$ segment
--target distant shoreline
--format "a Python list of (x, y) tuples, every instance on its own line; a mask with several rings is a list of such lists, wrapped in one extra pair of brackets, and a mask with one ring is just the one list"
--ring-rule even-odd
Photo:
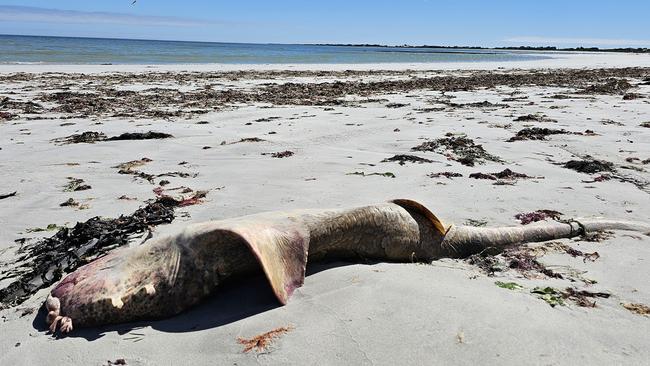
[(565, 48), (554, 46), (513, 46), (509, 47), (505, 46), (499, 47), (469, 46), (418, 45), (410, 45), (406, 44), (400, 45), (373, 44), (357, 43), (263, 43), (213, 41), (187, 40), (167, 40), (128, 38), (88, 37), (78, 36), (59, 36), (35, 35), (0, 34), (0, 37), (36, 37), (59, 38), (80, 39), (103, 40), (138, 41), (163, 42), (183, 42), (204, 44), (261, 45), (285, 45), (308, 46), (339, 47), (378, 48), (430, 49), (480, 50), (528, 51), (567, 52), (610, 52), (633, 53), (650, 53), (650, 48), (644, 47), (624, 47), (610, 48), (588, 47), (565, 47)]
[(488, 51), (493, 50), (524, 51), (542, 51), (553, 52), (557, 51), (564, 52), (611, 52), (634, 53), (650, 53), (650, 48), (610, 48), (588, 47), (581, 47), (559, 48), (555, 46), (528, 46), (506, 47), (493, 47), (471, 46), (452, 46), (430, 45), (393, 45), (371, 44), (326, 44), (305, 44), (303, 45), (322, 46), (351, 47), (395, 48), (418, 49), (447, 49), (470, 50), (484, 50)]

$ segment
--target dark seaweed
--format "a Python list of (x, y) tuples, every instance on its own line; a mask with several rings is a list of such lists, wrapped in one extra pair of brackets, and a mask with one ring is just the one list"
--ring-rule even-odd
[(513, 137), (506, 141), (511, 142), (522, 140), (546, 140), (546, 137), (550, 135), (563, 134), (568, 134), (571, 133), (563, 129), (555, 129), (532, 127), (534, 128), (525, 128), (517, 132), (517, 134)]
[(537, 210), (537, 211), (526, 213), (520, 213), (515, 215), (514, 217), (519, 220), (522, 225), (526, 225), (530, 223), (535, 222), (541, 221), (550, 218), (556, 220), (560, 219), (562, 213), (557, 211), (551, 210)]
[(420, 157), (413, 155), (399, 154), (385, 159), (384, 159), (380, 162), (397, 162), (401, 165), (405, 165), (406, 162), (417, 163), (433, 163), (433, 161), (425, 158)]
[(462, 135), (461, 137), (447, 137), (425, 142), (411, 149), (413, 151), (427, 151), (436, 152), (447, 156), (449, 160), (454, 160), (466, 166), (473, 166), (477, 163), (482, 164), (487, 160), (497, 162), (501, 162), (500, 158), (486, 152), (482, 145), (475, 144), (473, 140)]
[(599, 160), (572, 160), (565, 163), (563, 167), (574, 170), (578, 172), (591, 174), (605, 171), (606, 172), (611, 172), (615, 170), (613, 163), (605, 161)]

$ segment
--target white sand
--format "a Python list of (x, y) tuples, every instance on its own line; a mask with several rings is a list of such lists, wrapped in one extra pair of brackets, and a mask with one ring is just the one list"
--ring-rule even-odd
[[(192, 215), (157, 228), (156, 236), (178, 229), (184, 224), (279, 209), (362, 205), (400, 197), (419, 200), (447, 222), (463, 223), (468, 219), (486, 220), (489, 226), (516, 224), (513, 214), (541, 209), (556, 209), (568, 217), (599, 216), (650, 222), (650, 195), (634, 185), (613, 180), (597, 183), (581, 183), (591, 177), (553, 165), (586, 154), (622, 165), (635, 165), (644, 171), (619, 170), (627, 176), (649, 181), (648, 166), (625, 162), (626, 157), (650, 158), (650, 129), (638, 125), (650, 119), (650, 99), (621, 100), (621, 96), (596, 96), (592, 99), (555, 100), (543, 98), (566, 90), (528, 86), (517, 90), (529, 99), (510, 103), (507, 109), (461, 108), (439, 112), (417, 113), (439, 92), (419, 91), (381, 96), (392, 102), (410, 103), (407, 107), (390, 109), (379, 103), (326, 110), (322, 107), (245, 107), (174, 121), (101, 118), (102, 126), (89, 119), (0, 122), (0, 194), (18, 190), (18, 197), (0, 201), (0, 251), (12, 247), (25, 229), (54, 223), (71, 225), (97, 215), (111, 217), (131, 212), (152, 196), (153, 185), (117, 173), (116, 164), (144, 157), (154, 159), (141, 170), (154, 173), (180, 170), (200, 174), (195, 178), (168, 178), (172, 186), (185, 185), (197, 189), (212, 189), (204, 204), (179, 210)], [(553, 308), (528, 292), (535, 286), (585, 286), (555, 279), (525, 279), (511, 271), (491, 279), (463, 261), (445, 260), (428, 265), (396, 264), (316, 266), (286, 307), (278, 307), (263, 279), (255, 278), (227, 288), (199, 307), (167, 320), (76, 331), (71, 336), (56, 340), (33, 326), (34, 315), (21, 316), (22, 309), (41, 306), (46, 290), (19, 307), (0, 312), (0, 365), (80, 364), (97, 366), (122, 357), (131, 365), (315, 364), (492, 364), (496, 365), (649, 364), (650, 319), (624, 309), (619, 303), (650, 303), (650, 237), (619, 232), (602, 243), (563, 241), (585, 252), (598, 251), (602, 257), (593, 263), (559, 254), (544, 256), (541, 261), (560, 272), (572, 268), (599, 282), (588, 289), (612, 293), (610, 299), (597, 299), (597, 308), (581, 308), (574, 305)], [(449, 132), (463, 132), (506, 161), (468, 168), (434, 153), (414, 153), (437, 161), (431, 164), (379, 163), (383, 159), (408, 150), (428, 138), (438, 138)], [(649, 55), (576, 54), (549, 61), (498, 65), (513, 68), (650, 66)], [(174, 134), (174, 139), (155, 141), (126, 141), (56, 146), (49, 139), (91, 130), (113, 135), (128, 131), (159, 131)], [(1, 65), (0, 72), (91, 72), (143, 70), (138, 66)], [(250, 337), (288, 324), (295, 327), (263, 354), (243, 353), (237, 337)], [(545, 141), (504, 142), (527, 124), (579, 132), (594, 130), (598, 136), (556, 135)], [(511, 186), (467, 178), (468, 173), (500, 171), (505, 168), (546, 179), (522, 180)], [(502, 89), (449, 93), (455, 103), (487, 101), (500, 102), (514, 90)], [(495, 68), (496, 64), (374, 65), (367, 68), (478, 69)], [(93, 190), (71, 193), (61, 192), (68, 176), (84, 178)], [(515, 116), (541, 112), (558, 123), (513, 122)], [(154, 70), (231, 70), (234, 66), (156, 66)], [(85, 211), (58, 206), (70, 196), (91, 207)], [(526, 289), (512, 291), (495, 287), (494, 280), (516, 281)], [(457, 171), (465, 177), (429, 179), (428, 172)], [(396, 178), (345, 175), (355, 171), (395, 173)], [(275, 159), (260, 153), (294, 150), (292, 158)], [(255, 135), (266, 142), (219, 145)], [(367, 65), (327, 65), (326, 69), (364, 69)], [(269, 123), (244, 124), (270, 115), (282, 117)], [(635, 92), (650, 95), (650, 86), (640, 86)], [(139, 199), (135, 201), (116, 200), (123, 194)], [(622, 125), (601, 124), (607, 118)], [(322, 67), (295, 65), (294, 69)], [(276, 65), (255, 68), (280, 68)]]

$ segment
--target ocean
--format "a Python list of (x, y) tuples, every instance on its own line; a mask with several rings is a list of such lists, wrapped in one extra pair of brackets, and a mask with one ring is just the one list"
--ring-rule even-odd
[(168, 64), (200, 64), (213, 63), (236, 64), (347, 64), (370, 63), (404, 63), (514, 61), (533, 60), (549, 58), (543, 54), (517, 51), (431, 48), (369, 47), (285, 44), (255, 44), (115, 39), (30, 36), (0, 35), (0, 64), (7, 64)]

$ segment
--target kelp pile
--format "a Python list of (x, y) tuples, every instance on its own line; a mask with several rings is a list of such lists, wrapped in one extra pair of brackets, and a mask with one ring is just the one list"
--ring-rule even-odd
[[(0, 84), (5, 84), (27, 81), (43, 92), (35, 97), (35, 101), (46, 102), (42, 105), (34, 101), (21, 101), (6, 98), (0, 100), (0, 109), (7, 113), (5, 119), (15, 114), (31, 115), (25, 118), (51, 118), (39, 115), (50, 112), (60, 114), (59, 118), (102, 116), (130, 118), (161, 118), (165, 119), (189, 117), (230, 106), (263, 103), (278, 105), (345, 106), (351, 103), (343, 98), (352, 94), (370, 100), (374, 96), (417, 90), (446, 91), (464, 91), (505, 86), (515, 88), (529, 86), (552, 86), (572, 88), (583, 94), (624, 94), (632, 85), (626, 78), (648, 78), (649, 68), (621, 68), (617, 69), (520, 71), (514, 72), (486, 71), (446, 75), (428, 70), (415, 77), (412, 71), (282, 71), (119, 73), (100, 75), (49, 74), (33, 75), (18, 73), (0, 76)], [(226, 81), (249, 79), (265, 80), (297, 77), (330, 79), (322, 82), (302, 82), (268, 83), (249, 88), (239, 89), (214, 87)], [(152, 87), (139, 91), (116, 89), (127, 84), (144, 84)], [(460, 107), (503, 107), (499, 104), (481, 102), (458, 105)], [(363, 82), (363, 76), (389, 75), (394, 77), (375, 81)], [(156, 86), (161, 83), (169, 83), (193, 88), (161, 88)], [(61, 91), (72, 86), (77, 90)]]
[(454, 136), (449, 136), (444, 138), (440, 138), (432, 141), (427, 141), (411, 149), (412, 151), (431, 152), (439, 153), (445, 155), (448, 159), (456, 161), (467, 166), (473, 166), (476, 164), (482, 164), (486, 161), (501, 162), (500, 158), (486, 152), (482, 145), (477, 144), (470, 138), (463, 136), (456, 137)]

